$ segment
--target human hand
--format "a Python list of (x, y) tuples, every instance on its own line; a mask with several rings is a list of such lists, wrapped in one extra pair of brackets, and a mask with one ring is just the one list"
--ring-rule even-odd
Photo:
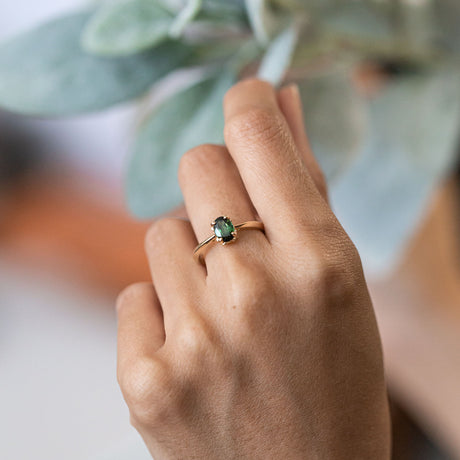
[[(325, 185), (304, 133), (300, 102), (296, 87), (285, 88), (277, 95), (269, 84), (251, 79), (235, 85), (224, 98), (226, 147), (205, 144), (184, 154), (178, 173), (189, 221), (167, 217), (156, 222), (146, 236), (146, 246), (153, 282), (132, 285), (119, 296), (118, 376), (120, 384), (134, 423), (155, 459), (387, 459), (390, 455), (389, 417), (379, 336), (358, 253), (327, 204)], [(210, 234), (209, 222), (220, 215), (228, 215), (235, 223), (261, 219), (266, 231), (240, 231), (237, 242), (226, 247), (216, 243), (205, 255), (205, 266), (193, 260), (192, 253), (195, 246)]]

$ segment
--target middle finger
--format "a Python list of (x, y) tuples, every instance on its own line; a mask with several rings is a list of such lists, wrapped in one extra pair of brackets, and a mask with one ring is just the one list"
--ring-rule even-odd
[(228, 91), (224, 99), (225, 129), (224, 131), (225, 141), (231, 155), (237, 166), (244, 184), (254, 205), (265, 225), (267, 236), (271, 243), (277, 245), (296, 238), (299, 234), (299, 229), (305, 229), (313, 225), (318, 227), (320, 217), (326, 216), (327, 207), (317, 188), (295, 143), (287, 122), (279, 107), (274, 88), (266, 82), (251, 79), (240, 82)]

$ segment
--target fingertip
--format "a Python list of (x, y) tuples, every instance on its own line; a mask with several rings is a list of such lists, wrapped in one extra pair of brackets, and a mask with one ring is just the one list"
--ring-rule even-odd
[(303, 127), (303, 114), (302, 103), (299, 88), (297, 84), (292, 83), (280, 89), (277, 96), (279, 105), (281, 110), (284, 114), (288, 113), (295, 116), (298, 122), (301, 122)]
[(256, 78), (252, 77), (240, 81), (231, 87), (225, 94), (223, 102), (225, 118), (227, 119), (233, 116), (234, 114), (251, 107), (277, 107), (276, 90), (269, 82)]
[(281, 89), (277, 92), (281, 95), (289, 95), (289, 97), (292, 97), (300, 99), (300, 93), (298, 85), (295, 83), (291, 83), (279, 88)]

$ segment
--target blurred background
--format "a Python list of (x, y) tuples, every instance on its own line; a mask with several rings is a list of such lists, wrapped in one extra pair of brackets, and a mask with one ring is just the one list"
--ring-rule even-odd
[[(142, 460), (150, 457), (132, 427), (115, 378), (116, 326), (113, 302), (118, 292), (129, 283), (150, 278), (143, 252), (143, 238), (150, 221), (135, 219), (127, 209), (124, 196), (124, 177), (140, 109), (132, 103), (97, 114), (57, 120), (29, 118), (0, 110), (0, 458), (7, 460), (83, 460)], [(455, 150), (433, 175), (426, 164), (406, 163), (387, 146), (369, 150), (353, 163), (345, 178), (334, 182), (331, 187), (332, 206), (361, 251), (383, 338), (388, 382), (392, 401), (394, 430), (394, 459), (440, 460), (460, 458), (460, 176), (458, 172), (458, 136), (454, 136)], [(1, 5), (0, 40), (82, 4), (79, 0), (33, 2), (20, 0)], [(351, 83), (364, 99), (371, 99), (387, 85), (388, 77), (399, 71), (391, 66), (361, 65), (352, 75)], [(425, 98), (423, 110), (442, 118), (442, 110)], [(441, 158), (436, 151), (429, 151), (432, 158)], [(416, 181), (425, 174), (430, 180)]]
[[(149, 277), (143, 253), (143, 236), (147, 224), (137, 222), (128, 212), (124, 203), (122, 173), (130, 140), (134, 108), (124, 107), (103, 114), (56, 121), (29, 119), (0, 111), (0, 434), (0, 458), (6, 460), (146, 459), (150, 458), (135, 430), (130, 427), (128, 413), (116, 381), (116, 320), (114, 312), (114, 300), (119, 290), (129, 283)], [(32, 2), (28, 0), (3, 2), (0, 8), (0, 40), (14, 33), (78, 5), (78, 0)]]

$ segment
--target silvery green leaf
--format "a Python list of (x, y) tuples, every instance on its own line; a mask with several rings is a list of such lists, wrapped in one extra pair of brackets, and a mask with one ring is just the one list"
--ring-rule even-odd
[(332, 204), (340, 220), (360, 250), (365, 266), (375, 275), (384, 274), (394, 268), (414, 231), (425, 213), (428, 200), (437, 186), (454, 164), (457, 156), (460, 120), (460, 75), (458, 69), (448, 68), (421, 75), (401, 77), (394, 80), (375, 100), (370, 100), (368, 109), (370, 128), (365, 144), (353, 165), (341, 179), (331, 187)]
[[(248, 22), (244, 0), (201, 0), (201, 6), (195, 16), (195, 11), (193, 11), (193, 22), (189, 21), (184, 25), (196, 24), (198, 28), (203, 28), (211, 26), (218, 28), (228, 28), (237, 25), (248, 27)], [(171, 4), (169, 0), (156, 0), (175, 16), (180, 16), (181, 11), (185, 9), (187, 5), (186, 0), (174, 0)]]
[(258, 72), (258, 77), (270, 82), (274, 85), (278, 85), (282, 80), (286, 71), (288, 70), (296, 46), (298, 35), (298, 31), (296, 26), (293, 24), (282, 32), (270, 43), (262, 60)]
[(267, 2), (267, 0), (246, 0), (245, 2), (248, 16), (252, 29), (257, 40), (263, 45), (267, 45), (271, 37), (276, 21), (276, 19)]
[(169, 31), (170, 37), (177, 38), (181, 36), (185, 28), (197, 15), (200, 11), (203, 4), (203, 0), (188, 0), (188, 1), (182, 10), (178, 14), (171, 25)]
[(127, 57), (110, 59), (98, 57), (85, 53), (80, 46), (80, 35), (90, 15), (86, 13), (77, 13), (47, 23), (28, 32), (12, 39), (0, 46), (0, 106), (10, 110), (30, 114), (54, 116), (66, 115), (99, 110), (140, 96), (157, 80), (184, 63), (189, 54), (189, 48), (178, 43), (166, 42), (151, 51)]
[(170, 28), (174, 20), (174, 16), (155, 0), (118, 0), (106, 3), (101, 6), (90, 20), (82, 35), (82, 44), (87, 51), (92, 53), (111, 56), (133, 54), (155, 46), (167, 39)]
[(345, 69), (338, 69), (329, 74), (308, 78), (298, 83), (302, 101), (305, 111), (305, 125), (312, 148), (328, 180), (332, 182), (344, 172), (361, 149), (366, 130), (365, 105), (363, 100), (357, 93), (352, 84), (349, 72)]
[(221, 76), (205, 80), (177, 94), (162, 104), (151, 116), (140, 131), (129, 167), (127, 179), (127, 196), (129, 207), (136, 216), (143, 218), (150, 218), (179, 204), (182, 198), (177, 179), (177, 169), (180, 158), (188, 149), (203, 143), (223, 143), (223, 117), (222, 102), (225, 92), (233, 83), (235, 78), (232, 73), (224, 72)]
[(186, 0), (158, 0), (158, 1), (162, 6), (173, 14), (177, 14), (181, 9), (184, 5)]
[[(223, 13), (221, 14), (230, 13), (241, 12), (245, 10), (245, 0), (203, 0), (203, 9), (210, 11)], [(183, 9), (186, 4), (187, 0), (158, 0), (166, 9), (174, 14), (179, 13)]]
[(214, 48), (214, 53), (220, 54), (219, 49), (227, 47), (229, 43), (238, 40), (242, 43), (248, 39), (249, 25), (245, 9), (240, 5), (233, 2), (225, 2), (221, 0), (203, 0), (202, 8), (191, 23), (184, 29), (183, 40), (188, 43), (206, 43), (209, 48)]
[(244, 4), (244, 0), (239, 1), (213, 0), (203, 0), (203, 4), (202, 9), (194, 21), (202, 24), (206, 22), (214, 23), (219, 27), (232, 27), (232, 25), (237, 24), (248, 27), (248, 21), (246, 11)]
[(236, 13), (240, 14), (245, 12), (245, 0), (203, 0), (203, 8), (208, 11), (212, 11), (217, 12), (234, 14)]

